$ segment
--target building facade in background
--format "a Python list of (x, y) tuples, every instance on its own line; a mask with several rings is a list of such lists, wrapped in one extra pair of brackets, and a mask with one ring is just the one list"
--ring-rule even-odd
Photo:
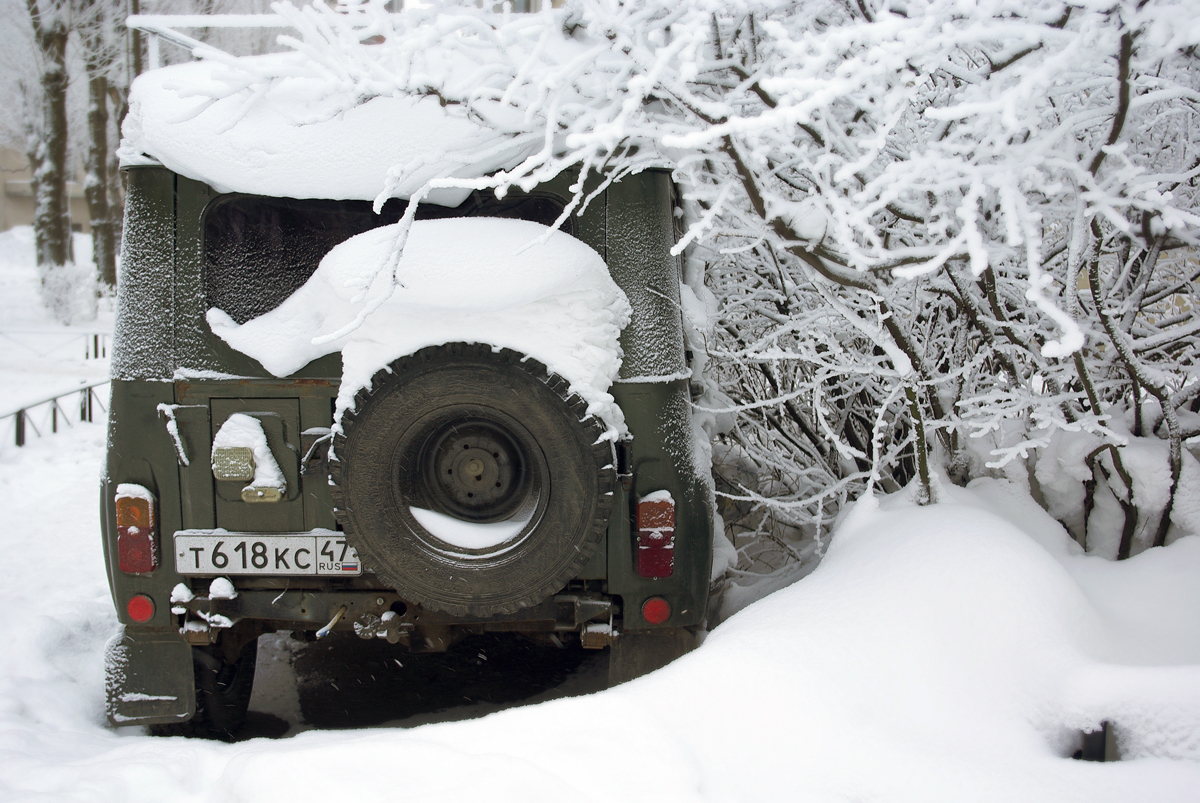
[[(33, 225), (34, 201), (31, 183), (31, 174), (27, 158), (19, 151), (8, 148), (0, 148), (0, 175), (3, 179), (3, 192), (0, 196), (0, 231), (5, 231), (19, 225)], [(83, 190), (82, 176), (77, 172), (74, 180), (67, 182), (70, 207), (71, 227), (73, 231), (90, 233), (88, 210)]]

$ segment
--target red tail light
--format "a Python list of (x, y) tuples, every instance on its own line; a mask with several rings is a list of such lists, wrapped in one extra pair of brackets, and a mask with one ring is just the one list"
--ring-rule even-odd
[(675, 514), (675, 503), (668, 491), (659, 491), (642, 498), (637, 507), (637, 532), (636, 569), (639, 576), (645, 578), (660, 578), (672, 576), (674, 566)]
[(651, 624), (661, 624), (667, 620), (671, 614), (671, 607), (668, 601), (660, 597), (653, 597), (648, 599), (643, 603), (642, 610), (642, 615), (645, 621)]
[(119, 484), (115, 498), (118, 536), (117, 541), (118, 560), (120, 571), (127, 573), (143, 573), (155, 571), (159, 565), (158, 532), (155, 510), (155, 500), (153, 494), (143, 486), (131, 484)]
[(126, 610), (131, 619), (138, 623), (146, 623), (154, 616), (155, 606), (151, 598), (143, 594), (138, 594), (129, 599)]

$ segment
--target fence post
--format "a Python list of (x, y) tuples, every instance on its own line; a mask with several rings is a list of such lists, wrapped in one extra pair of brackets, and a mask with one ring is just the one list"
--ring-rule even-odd
[(22, 447), (25, 442), (25, 410), (21, 409), (17, 411), (15, 418), (15, 438), (17, 447)]
[(57, 400), (56, 399), (52, 401), (52, 433), (57, 433), (57, 410), (58, 412)]

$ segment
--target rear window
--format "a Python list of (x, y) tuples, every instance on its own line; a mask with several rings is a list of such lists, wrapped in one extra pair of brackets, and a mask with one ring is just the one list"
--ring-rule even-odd
[[(244, 195), (230, 195), (217, 198), (205, 211), (203, 223), (204, 289), (208, 308), (219, 307), (240, 324), (274, 309), (309, 279), (325, 255), (338, 244), (358, 234), (400, 220), (406, 201), (390, 200), (378, 216), (368, 201), (297, 200)], [(541, 195), (510, 197), (499, 201), (489, 194), (475, 193), (464, 204), (452, 209), (426, 204), (418, 208), (417, 219), (481, 216), (516, 218), (551, 226), (565, 207), (559, 198)], [(568, 220), (561, 229), (573, 235), (572, 220)]]

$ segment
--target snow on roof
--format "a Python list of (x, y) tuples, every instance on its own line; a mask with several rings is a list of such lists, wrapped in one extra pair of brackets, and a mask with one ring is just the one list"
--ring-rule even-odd
[(222, 310), (210, 309), (207, 319), (214, 332), (234, 348), (254, 358), (276, 376), (287, 376), (317, 357), (341, 350), (344, 375), (338, 397), (338, 412), (352, 407), (355, 391), (368, 385), (373, 374), (397, 358), (429, 346), (454, 342), (483, 343), (532, 356), (568, 381), (571, 387), (608, 426), (610, 437), (624, 432), (624, 417), (607, 390), (622, 364), (618, 336), (630, 318), (630, 305), (597, 252), (568, 234), (526, 221), (491, 218), (453, 218), (414, 222), (395, 273), (398, 284), (393, 293), (351, 333), (323, 342), (392, 290), (392, 273), (384, 267), (393, 253), (399, 224), (379, 227), (343, 242), (328, 253), (310, 280), (275, 309), (240, 326)]
[[(332, 82), (302, 73), (303, 54), (285, 53), (237, 59), (238, 73), (218, 61), (197, 61), (151, 71), (136, 78), (130, 92), (130, 111), (123, 125), (120, 157), (126, 165), (155, 161), (180, 174), (207, 183), (220, 192), (241, 192), (279, 197), (372, 200), (384, 189), (390, 167), (419, 166), (391, 195), (405, 199), (436, 175), (470, 179), (519, 163), (531, 146), (508, 141), (494, 130), (468, 119), (462, 106), (442, 105), (436, 97), (415, 95), (374, 97), (344, 111), (345, 100)], [(290, 65), (298, 75), (271, 83), (263, 90), (230, 91), (242, 72), (286, 73)], [(427, 198), (432, 202), (456, 207), (470, 192), (464, 189), (438, 189)]]

